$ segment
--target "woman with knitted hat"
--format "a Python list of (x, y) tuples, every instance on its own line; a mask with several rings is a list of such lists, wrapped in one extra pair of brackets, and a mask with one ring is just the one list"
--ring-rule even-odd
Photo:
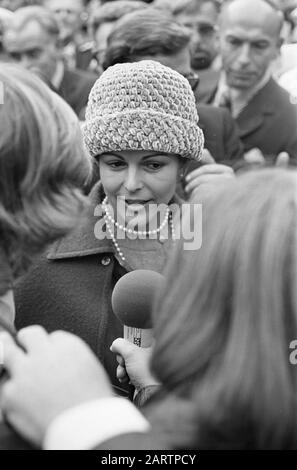
[[(120, 277), (129, 271), (137, 269), (150, 269), (161, 273), (164, 269), (170, 248), (179, 232), (180, 222), (179, 206), (182, 202), (175, 194), (180, 175), (188, 161), (200, 159), (203, 146), (203, 135), (198, 126), (198, 117), (193, 93), (187, 80), (176, 72), (156, 62), (142, 61), (134, 64), (120, 64), (110, 68), (98, 79), (90, 94), (84, 130), (85, 143), (90, 153), (99, 163), (101, 182), (95, 186), (90, 196), (91, 203), (88, 214), (74, 232), (52, 247), (33, 268), (29, 274), (20, 284), (16, 293), (17, 313), (17, 327), (24, 327), (37, 322), (50, 331), (60, 328), (77, 334), (87, 341), (104, 365), (114, 385), (118, 387), (119, 383), (116, 378), (116, 361), (109, 348), (115, 338), (123, 335), (122, 326), (111, 310), (111, 297), (114, 286)], [(207, 175), (207, 169), (201, 169), (201, 180), (205, 183), (213, 175)]]

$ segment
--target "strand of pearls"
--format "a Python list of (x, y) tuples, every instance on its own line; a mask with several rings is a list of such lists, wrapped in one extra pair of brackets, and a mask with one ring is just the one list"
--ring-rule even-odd
[(166, 223), (169, 221), (172, 236), (172, 240), (175, 241), (176, 239), (176, 235), (174, 227), (172, 213), (171, 215), (170, 211), (168, 207), (168, 214), (166, 210), (166, 215), (164, 220), (159, 228), (155, 230), (149, 231), (140, 231), (140, 232), (130, 229), (129, 230), (116, 222), (110, 215), (107, 208), (107, 198), (105, 198), (102, 204), (105, 211), (104, 218), (106, 225), (107, 230), (110, 237), (121, 260), (125, 263), (126, 259), (116, 239), (115, 234), (115, 230), (112, 228), (116, 227), (125, 232), (125, 233), (141, 235), (153, 235), (160, 232), (164, 228)]
[(102, 203), (102, 207), (103, 207), (105, 212), (105, 216), (109, 221), (110, 223), (126, 233), (130, 234), (146, 236), (153, 235), (155, 235), (161, 232), (168, 222), (170, 211), (169, 206), (166, 210), (166, 213), (164, 219), (162, 223), (157, 229), (146, 231), (138, 231), (131, 229), (129, 229), (124, 226), (116, 221), (115, 220), (111, 215), (108, 208), (108, 201), (107, 196)]
[(105, 214), (104, 218), (106, 225), (107, 230), (110, 236), (116, 250), (121, 260), (125, 263), (126, 259), (123, 253), (120, 248), (118, 243), (115, 237), (114, 232), (109, 224), (109, 221)]

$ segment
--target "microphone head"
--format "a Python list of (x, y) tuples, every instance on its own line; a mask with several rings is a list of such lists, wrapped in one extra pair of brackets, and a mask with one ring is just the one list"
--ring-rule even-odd
[(124, 275), (116, 284), (112, 295), (112, 307), (115, 314), (124, 325), (131, 327), (145, 329), (152, 328), (152, 319), (151, 317), (153, 305), (155, 297), (164, 285), (165, 279), (161, 274), (150, 270), (135, 270)]

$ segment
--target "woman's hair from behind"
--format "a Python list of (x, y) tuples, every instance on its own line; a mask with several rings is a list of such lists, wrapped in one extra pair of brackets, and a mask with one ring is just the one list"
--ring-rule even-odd
[(105, 69), (118, 63), (133, 62), (148, 56), (153, 57), (159, 54), (169, 56), (179, 53), (190, 44), (191, 35), (191, 31), (176, 22), (173, 16), (166, 12), (155, 8), (149, 8), (144, 10), (140, 10), (126, 15), (117, 22), (108, 39), (107, 49), (105, 54), (104, 67)]
[(198, 252), (177, 250), (168, 266), (166, 287), (156, 307), (155, 323), (156, 345), (152, 364), (154, 372), (169, 392), (175, 395), (171, 409), (178, 409), (177, 395), (188, 417), (187, 427), (192, 425), (191, 438), (184, 439), (182, 417), (178, 417), (180, 433), (172, 438), (189, 446), (223, 448), (296, 448), (297, 436), (297, 371), (290, 362), (290, 344), (297, 336), (297, 171), (275, 169), (249, 173), (240, 177), (226, 189), (207, 201), (203, 207), (203, 246)]
[(0, 85), (3, 92), (0, 107), (0, 120), (1, 124), (0, 143), (0, 224), (1, 240), (14, 270), (21, 268), (25, 253), (28, 258), (41, 249), (48, 243), (63, 235), (74, 226), (85, 202), (81, 190), (91, 171), (91, 163), (83, 144), (78, 120), (68, 105), (36, 77), (18, 66), (1, 64)]

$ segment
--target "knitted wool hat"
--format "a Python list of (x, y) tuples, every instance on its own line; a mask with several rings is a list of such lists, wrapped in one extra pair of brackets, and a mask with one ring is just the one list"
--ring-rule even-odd
[(118, 64), (107, 69), (96, 82), (90, 94), (86, 114), (86, 120), (83, 131), (85, 143), (91, 155), (95, 156), (112, 151), (137, 150), (157, 151), (175, 154), (191, 159), (200, 160), (204, 142), (203, 132), (198, 126), (198, 116), (194, 96), (187, 79), (175, 71), (154, 61), (146, 60), (134, 63)]

